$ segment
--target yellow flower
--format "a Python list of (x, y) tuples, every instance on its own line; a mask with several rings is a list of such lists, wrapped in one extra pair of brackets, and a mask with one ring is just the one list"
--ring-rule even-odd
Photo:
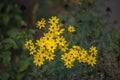
[(68, 49), (68, 44), (67, 43), (63, 45), (59, 45), (59, 49), (61, 49), (61, 51), (66, 52)]
[(70, 25), (68, 28), (68, 31), (71, 32), (75, 32), (75, 28), (74, 27)]
[(55, 16), (52, 16), (51, 19), (50, 17), (48, 22), (53, 25), (56, 25), (58, 22), (59, 20), (60, 19)]
[(46, 48), (49, 50), (47, 51), (54, 52), (57, 47), (57, 46), (56, 42), (52, 39), (48, 41), (46, 41)]
[(44, 38), (40, 38), (38, 41), (37, 39), (35, 44), (41, 48), (45, 48), (45, 44), (46, 46)]
[(55, 36), (53, 33), (49, 32), (48, 33), (44, 33), (44, 37), (43, 37), (45, 42), (50, 40), (54, 38)]
[(50, 25), (50, 27), (48, 28), (50, 32), (54, 32), (58, 29), (57, 25)]
[(87, 61), (89, 65), (94, 66), (96, 63), (96, 57), (90, 56), (88, 56)]
[(25, 44), (25, 48), (30, 49), (30, 46), (33, 46), (33, 44), (32, 40), (27, 40)]
[(36, 27), (40, 29), (43, 27), (45, 27), (46, 22), (44, 18), (43, 18), (35, 24), (38, 25)]
[(44, 40), (46, 44), (52, 40), (53, 40), (53, 37), (51, 36), (47, 35), (43, 37)]
[(68, 54), (66, 53), (61, 55), (61, 59), (64, 61), (67, 61)]
[(44, 63), (44, 59), (42, 55), (38, 54), (34, 55), (34, 63), (37, 65), (35, 66), (40, 66)]
[(55, 54), (50, 52), (49, 51), (46, 55), (46, 59), (49, 61), (50, 61), (54, 60)]
[(36, 48), (33, 46), (35, 45), (31, 46), (30, 47), (29, 51), (30, 49), (30, 55), (34, 55), (32, 54), (36, 53)]
[(54, 31), (55, 35), (59, 36), (60, 35), (64, 32), (65, 29), (63, 27), (61, 30), (59, 26), (58, 28), (55, 32)]
[(78, 54), (77, 59), (79, 62), (86, 62), (86, 58), (87, 54), (88, 54), (86, 50), (82, 49), (83, 50), (80, 50)]
[(71, 62), (75, 61), (75, 58), (70, 55), (71, 54), (66, 53), (62, 55), (61, 59), (66, 62), (69, 61), (67, 62)]
[(67, 42), (63, 36), (58, 36), (56, 39), (56, 44), (57, 42), (59, 46), (64, 46)]
[(69, 68), (73, 67), (73, 63), (75, 60), (73, 57), (69, 56), (67, 56), (67, 58), (65, 62), (64, 61), (65, 64), (64, 65), (68, 68)]
[(64, 32), (65, 29), (60, 27), (56, 25), (52, 25), (49, 27), (49, 31), (55, 35), (55, 36), (59, 36), (60, 35)]
[(65, 68), (69, 68), (73, 67), (73, 63), (75, 60), (76, 59), (69, 54), (66, 53), (62, 55), (61, 58), (64, 62), (64, 65), (67, 67)]
[(72, 48), (77, 50), (81, 50), (81, 47), (76, 45), (73, 45)]
[(92, 56), (96, 56), (97, 52), (98, 52), (96, 48), (97, 47), (91, 46), (89, 50), (89, 52), (90, 52)]
[(38, 54), (43, 56), (44, 58), (46, 56), (47, 52), (45, 49), (40, 48), (37, 53)]
[(69, 55), (71, 55), (71, 57), (76, 58), (78, 54), (78, 50), (72, 49), (69, 50)]
[(65, 64), (63, 64), (67, 67), (65, 68), (72, 68), (74, 66), (73, 63), (74, 62), (65, 62)]

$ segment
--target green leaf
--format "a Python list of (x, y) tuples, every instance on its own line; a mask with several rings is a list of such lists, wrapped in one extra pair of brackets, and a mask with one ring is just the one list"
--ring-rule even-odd
[(21, 33), (17, 28), (13, 28), (11, 29), (7, 32), (8, 36), (14, 39), (16, 39), (18, 35), (19, 36)]
[(0, 57), (4, 60), (2, 62), (6, 65), (8, 65), (10, 63), (11, 57), (11, 53), (8, 51), (4, 52), (3, 51), (0, 55)]
[(0, 71), (0, 79), (4, 80), (8, 80), (9, 76), (10, 75), (6, 72), (4, 72)]
[(13, 39), (9, 38), (8, 38), (3, 41), (3, 42), (5, 49), (5, 50), (9, 49), (13, 47), (14, 49), (18, 48), (17, 44), (16, 43)]
[(18, 73), (16, 76), (16, 80), (22, 80), (25, 75), (25, 73)]
[(9, 19), (10, 21), (10, 16), (8, 14), (4, 14), (6, 15), (3, 15), (3, 21), (4, 25), (8, 25)]
[(29, 29), (29, 33), (31, 34), (35, 34), (36, 31), (32, 29)]
[(29, 67), (30, 63), (30, 58), (26, 58), (28, 59), (21, 60), (18, 65), (19, 65), (18, 73), (19, 72), (23, 72), (24, 71)]

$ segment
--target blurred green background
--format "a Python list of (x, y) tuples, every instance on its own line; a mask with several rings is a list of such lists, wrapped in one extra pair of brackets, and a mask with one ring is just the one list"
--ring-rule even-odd
[[(120, 80), (120, 30), (113, 27), (111, 27), (109, 31), (105, 29), (108, 24), (108, 20), (110, 15), (110, 8), (105, 15), (101, 15), (97, 9), (97, 6), (101, 4), (99, 3), (98, 3), (94, 0), (1, 0), (0, 5), (0, 80)], [(57, 64), (60, 62), (58, 61), (54, 61), (48, 64), (46, 64), (41, 67), (36, 67), (33, 63), (32, 59), (28, 53), (30, 53), (24, 48), (24, 44), (26, 40), (27, 39), (31, 39), (35, 38), (36, 39), (40, 37), (41, 33), (40, 32), (36, 30), (35, 25), (37, 20), (39, 20), (44, 17), (46, 19), (54, 15), (58, 16), (60, 18), (60, 22), (66, 27), (70, 24), (74, 25), (77, 32), (73, 34), (77, 36), (74, 37), (73, 43), (83, 47), (83, 48), (87, 48), (93, 45), (97, 46), (98, 50), (97, 63), (94, 67), (91, 67), (83, 64), (77, 64), (74, 68), (70, 69), (67, 69), (62, 66), (62, 64)], [(66, 38), (68, 37), (67, 35)]]

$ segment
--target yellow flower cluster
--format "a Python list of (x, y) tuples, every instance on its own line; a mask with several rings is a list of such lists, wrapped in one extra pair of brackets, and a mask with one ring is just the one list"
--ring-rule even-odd
[[(61, 23), (59, 23), (59, 18), (55, 17), (57, 16), (53, 16), (50, 18), (49, 19), (48, 24), (49, 22), (48, 32), (43, 35), (40, 39), (36, 40), (35, 40), (34, 44), (32, 40), (27, 40), (25, 44), (25, 47), (30, 51), (30, 55), (32, 55), (34, 59), (34, 63), (38, 66), (39, 66), (43, 65), (45, 60), (51, 61), (55, 59), (56, 54), (57, 50), (60, 50), (64, 53), (61, 56), (62, 61), (63, 59), (64, 65), (68, 68), (72, 68), (74, 65), (74, 61), (77, 60), (81, 63), (87, 63), (92, 66), (96, 64), (96, 59), (97, 51), (96, 47), (92, 46), (89, 51), (86, 50), (81, 48), (81, 47), (75, 45), (71, 47), (73, 48), (69, 48), (69, 46), (68, 42), (63, 35), (63, 34), (65, 30), (65, 29)], [(43, 17), (43, 19), (37, 22), (37, 26), (35, 26), (39, 29), (40, 29), (44, 28), (46, 24), (46, 21)], [(75, 32), (75, 28), (74, 27), (70, 25), (69, 27), (68, 25), (68, 31), (71, 32)]]
[(72, 64), (76, 61), (74, 60), (78, 60), (78, 62), (83, 63), (87, 63), (92, 66), (96, 64), (96, 59), (97, 51), (96, 47), (92, 47), (94, 46), (90, 47), (89, 53), (87, 50), (81, 48), (81, 47), (74, 45), (75, 46), (71, 46), (73, 47), (69, 49), (68, 53), (63, 54), (61, 58), (64, 62), (64, 65), (68, 68), (74, 67), (72, 66), (75, 64)]

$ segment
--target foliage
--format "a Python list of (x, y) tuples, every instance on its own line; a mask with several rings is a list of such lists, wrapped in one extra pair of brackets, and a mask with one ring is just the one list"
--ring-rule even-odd
[[(0, 58), (0, 80), (89, 80), (120, 80), (119, 73), (120, 75), (120, 45), (119, 47), (120, 41), (120, 34), (119, 30), (113, 30), (109, 32), (105, 32), (104, 29), (106, 25), (105, 17), (101, 17), (97, 11), (96, 12), (96, 7), (95, 0), (54, 0), (56, 1), (48, 0), (38, 1), (39, 3), (42, 2), (44, 3), (40, 4), (39, 4), (41, 8), (40, 9), (37, 13), (37, 19), (39, 19), (39, 17), (45, 17), (45, 18), (57, 13), (57, 15), (60, 19), (60, 23), (62, 23), (67, 30), (68, 25), (71, 24), (73, 25), (76, 31), (72, 34), (76, 36), (72, 36), (72, 43), (88, 50), (91, 45), (93, 45), (97, 47), (98, 51), (97, 60), (97, 64), (93, 67), (89, 66), (85, 64), (80, 64), (77, 62), (75, 62), (75, 66), (70, 69), (66, 68), (61, 60), (57, 60), (55, 56), (55, 60), (50, 62), (46, 61), (45, 62), (42, 67), (37, 67), (32, 63), (33, 59), (24, 48), (24, 44), (27, 38), (28, 39), (32, 39), (33, 41), (33, 35), (36, 31), (32, 29), (26, 29), (26, 24), (22, 18), (21, 15), (21, 10), (20, 10), (18, 5), (13, 2), (13, 0), (1, 0), (0, 5)], [(70, 37), (64, 34), (64, 35), (67, 41), (71, 38)], [(58, 49), (58, 55), (63, 54)], [(42, 32), (46, 31), (46, 29), (39, 31)], [(43, 33), (39, 35), (43, 36)]]
[[(81, 48), (86, 48), (88, 50), (90, 46), (95, 45), (100, 50), (98, 55), (97, 57), (97, 58), (102, 57), (100, 55), (102, 55), (103, 48), (106, 47), (106, 44), (104, 39), (106, 38), (106, 34), (107, 33), (103, 32), (103, 27), (105, 26), (105, 22), (96, 11), (96, 9), (95, 4), (90, 2), (84, 1), (83, 1), (80, 3), (75, 2), (76, 5), (67, 3), (68, 7), (58, 15), (61, 20), (60, 21), (64, 26), (65, 29), (67, 29), (70, 23), (71, 24), (75, 27), (75, 31), (76, 30), (73, 34), (72, 37), (71, 37), (65, 34), (68, 32), (66, 30), (64, 34), (66, 40), (70, 41), (71, 39), (70, 44), (74, 44), (83, 47)], [(78, 64), (78, 62), (75, 62), (75, 66), (70, 69), (68, 69), (63, 66), (61, 66), (65, 64), (61, 63), (61, 60), (57, 60), (56, 58), (60, 58), (61, 57), (56, 57), (55, 60), (49, 63), (45, 61), (45, 63), (42, 62), (38, 64), (36, 62), (36, 65), (43, 65), (43, 66), (38, 68), (41, 75), (40, 79), (43, 80), (67, 80), (71, 79), (71, 80), (84, 78), (85, 75), (88, 75), (94, 72), (94, 66), (92, 70), (91, 67), (85, 64)], [(55, 52), (60, 56), (62, 53), (59, 51)], [(39, 23), (40, 26), (40, 22), (45, 22), (43, 18)], [(40, 29), (42, 28), (43, 24), (42, 23)], [(42, 40), (45, 41), (47, 42), (47, 40)], [(42, 45), (41, 43), (40, 46)], [(27, 47), (28, 48), (31, 46)], [(63, 16), (64, 14), (64, 18)], [(108, 42), (107, 40), (106, 42)], [(32, 42), (31, 44), (33, 44)], [(34, 51), (33, 49), (32, 51)], [(34, 54), (33, 52), (32, 54)], [(43, 61), (42, 59), (41, 61)], [(31, 50), (30, 51), (31, 53)]]
[(21, 12), (19, 8), (20, 7), (16, 5), (18, 4), (14, 4), (13, 0), (2, 0), (0, 3), (0, 35), (0, 80), (33, 80), (33, 78), (37, 80), (36, 78), (37, 76), (35, 71), (33, 71), (34, 68), (32, 64), (30, 63), (31, 59), (29, 56), (28, 58), (29, 54), (28, 56), (24, 50), (23, 52), (24, 48), (23, 45), (25, 41), (26, 37), (32, 38), (32, 36), (35, 32), (34, 30), (30, 29), (27, 31), (25, 30), (24, 26), (26, 26), (26, 24), (23, 20), (20, 14), (21, 14)]
[[(83, 67), (85, 68), (81, 75), (77, 76), (77, 79), (84, 80), (88, 79), (91, 80), (119, 80), (120, 78), (118, 75), (119, 75), (120, 71), (119, 64), (119, 60), (118, 58), (120, 57), (119, 55), (120, 51), (119, 47), (119, 39), (118, 37), (120, 34), (119, 30), (112, 29), (112, 31), (108, 32), (105, 31), (105, 27), (107, 24), (106, 20), (107, 20), (105, 16), (102, 17), (96, 10), (96, 6), (95, 3), (90, 4), (88, 3), (84, 3), (86, 4), (81, 4), (81, 6), (70, 6), (66, 9), (68, 10), (61, 13), (63, 14), (58, 15), (62, 18), (63, 18), (62, 23), (63, 21), (65, 25), (67, 25), (72, 22), (73, 22), (74, 26), (76, 26), (77, 29), (75, 30), (78, 30), (78, 33), (75, 34), (79, 36), (73, 39), (77, 39), (73, 41), (79, 43), (75, 43), (81, 45), (83, 47), (87, 47), (91, 45), (96, 45), (99, 50), (97, 51), (99, 51), (97, 61), (97, 65), (92, 69), (87, 68), (89, 67)], [(66, 18), (65, 16), (64, 18), (60, 15), (64, 15), (68, 17)], [(73, 74), (79, 74), (77, 72)], [(115, 67), (113, 70), (113, 66)]]
[[(92, 68), (87, 66), (88, 65), (79, 65), (76, 63), (78, 66), (74, 66), (72, 69), (64, 69), (66, 68), (62, 66), (63, 64), (59, 65), (60, 61), (54, 61), (49, 64), (48, 63), (44, 64), (44, 66), (39, 68), (42, 80), (88, 80), (86, 79), (95, 80), (113, 80), (113, 79), (117, 80), (119, 79), (118, 74), (119, 76), (119, 61), (117, 61), (119, 57), (119, 38), (116, 36), (119, 35), (119, 32), (115, 30), (115, 32), (111, 31), (112, 32), (105, 32), (105, 29), (104, 31), (107, 21), (103, 18), (107, 18), (105, 16), (103, 17), (97, 12), (96, 7), (94, 0), (71, 0), (61, 1), (58, 0), (54, 1), (47, 1), (53, 8), (57, 10), (56, 6), (62, 11), (59, 11), (58, 17), (62, 20), (60, 22), (67, 28), (68, 25), (71, 24), (75, 27), (76, 31), (75, 33), (72, 33), (77, 36), (73, 36), (72, 43), (88, 49), (91, 45), (93, 45), (97, 46), (99, 52), (97, 58), (97, 64), (96, 66)], [(69, 41), (70, 37), (66, 35), (65, 35), (66, 39), (68, 39)], [(112, 65), (113, 65), (117, 68), (113, 69)], [(112, 47), (113, 49), (111, 53), (110, 54), (111, 48)], [(111, 63), (110, 65), (107, 64), (108, 62)], [(114, 51), (116, 51), (116, 54), (114, 54)], [(114, 70), (112, 71), (109, 70)], [(115, 73), (114, 75), (112, 74)], [(54, 5), (55, 3), (56, 5)], [(110, 52), (109, 50), (110, 48)]]
[[(51, 61), (55, 59), (55, 57), (59, 60), (61, 58), (64, 63), (65, 67), (68, 68), (72, 68), (74, 65), (74, 63), (76, 60), (80, 62), (78, 63), (87, 63), (89, 65), (94, 66), (96, 63), (96, 56), (98, 52), (96, 48), (97, 47), (92, 46), (88, 51), (85, 49), (77, 45), (73, 44), (72, 43), (72, 33), (74, 33), (76, 31), (74, 27), (70, 25), (66, 30), (64, 27), (65, 26), (59, 23), (59, 18), (55, 17), (57, 16), (52, 16), (50, 19), (49, 17), (48, 26), (49, 24), (48, 31), (43, 33), (44, 35), (45, 36), (41, 37), (37, 40), (36, 39), (34, 44), (32, 40), (27, 40), (25, 46), (30, 52), (30, 56), (31, 54), (34, 58), (34, 63), (38, 66), (40, 66), (44, 64), (45, 60)], [(43, 19), (42, 20), (37, 22), (37, 26), (36, 27), (40, 29), (46, 27), (47, 23), (46, 25), (46, 21), (47, 20)], [(69, 40), (65, 40), (67, 39), (63, 36), (66, 35), (70, 37)], [(62, 53), (61, 55), (59, 52), (60, 50)], [(59, 59), (58, 54), (60, 54), (60, 57)]]

